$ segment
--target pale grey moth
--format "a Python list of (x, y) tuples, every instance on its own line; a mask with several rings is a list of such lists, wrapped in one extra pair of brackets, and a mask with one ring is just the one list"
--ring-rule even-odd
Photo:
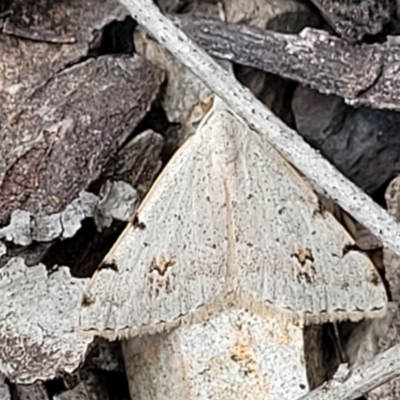
[(320, 208), (317, 196), (275, 149), (221, 102), (217, 101), (200, 124), (196, 134), (188, 139), (165, 168), (138, 209), (136, 221), (128, 226), (89, 283), (81, 307), (80, 326), (83, 333), (116, 338), (159, 332), (182, 323), (201, 321), (225, 309), (240, 307), (264, 317), (272, 312), (284, 318), (310, 323), (380, 317), (386, 313), (387, 296), (379, 275), (368, 257), (358, 251), (348, 250), (354, 241), (332, 215)]

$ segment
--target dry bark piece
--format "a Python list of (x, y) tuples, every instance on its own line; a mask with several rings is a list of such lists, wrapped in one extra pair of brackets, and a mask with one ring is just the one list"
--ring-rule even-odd
[[(400, 307), (400, 257), (386, 247), (383, 252), (383, 260), (385, 268), (385, 276), (388, 282), (392, 300)], [(388, 211), (400, 221), (400, 174), (390, 183), (386, 191), (385, 196)], [(400, 377), (394, 380), (385, 384), (368, 394), (368, 400), (395, 400), (400, 398)], [(390, 324), (389, 330), (384, 338), (380, 342), (380, 349), (385, 350), (400, 343), (400, 310), (398, 310)]]
[(11, 400), (10, 389), (7, 383), (6, 382), (5, 378), (1, 373), (0, 376), (0, 399), (3, 400)]
[(342, 173), (368, 193), (373, 194), (400, 172), (400, 139), (397, 128), (400, 123), (400, 113), (386, 110), (372, 110), (364, 107), (354, 108), (346, 105), (341, 98), (321, 94), (312, 89), (299, 86), (295, 91), (292, 102), (292, 108), (295, 119), (297, 131), (312, 145), (322, 152)]
[(349, 41), (361, 41), (365, 35), (375, 35), (380, 33), (385, 25), (389, 24), (395, 14), (396, 8), (396, 0), (363, 0), (355, 1), (333, 0), (311, 0), (315, 6), (319, 9), (326, 20), (338, 35)]
[(305, 26), (313, 26), (319, 23), (319, 17), (314, 13), (312, 13), (305, 3), (294, 0), (287, 1), (275, 0), (223, 0), (225, 13), (227, 22), (234, 23), (241, 23), (246, 24), (264, 29), (271, 29), (275, 31), (296, 32)]
[(37, 382), (29, 385), (20, 385), (18, 384), (14, 386), (13, 395), (13, 400), (49, 400), (49, 397), (43, 383), (41, 382)]
[(181, 17), (180, 27), (206, 50), (212, 56), (279, 75), (311, 87), (324, 94), (334, 94), (343, 98), (347, 104), (358, 106), (364, 105), (373, 108), (400, 111), (400, 86), (398, 70), (398, 60), (400, 51), (399, 38), (391, 35), (384, 44), (363, 45), (355, 46), (339, 38), (331, 36), (325, 31), (307, 28), (298, 35), (283, 34), (242, 25), (224, 23), (220, 21)]
[[(353, 97), (373, 84), (380, 73), (382, 52), (380, 48), (373, 45), (355, 47), (339, 38), (331, 36), (325, 31), (308, 28), (304, 29), (299, 35), (279, 33), (239, 24), (226, 23), (219, 21), (196, 18), (182, 17), (180, 27), (213, 56), (236, 62), (240, 64), (259, 69), (307, 84), (327, 94), (337, 94), (343, 97)], [(320, 62), (323, 57), (324, 63)]]
[[(280, 1), (253, 0), (249, 1), (239, 0), (231, 0), (223, 2), (226, 14), (226, 21), (233, 23), (244, 23), (264, 29), (266, 28), (288, 33), (295, 33), (307, 26), (313, 26), (318, 24), (319, 20), (318, 16), (307, 8), (305, 4), (294, 0)], [(291, 97), (293, 83), (272, 74), (244, 66), (235, 65), (235, 74), (239, 81), (251, 90), (253, 94), (265, 104), (272, 111), (286, 122), (292, 123), (292, 116), (289, 109), (287, 99)]]
[(16, 210), (12, 212), (10, 224), (0, 229), (0, 238), (21, 246), (27, 246), (34, 242), (50, 242), (58, 238), (66, 239), (73, 237), (81, 227), (83, 219), (94, 217), (96, 225), (100, 231), (104, 228), (110, 226), (113, 219), (126, 222), (132, 219), (135, 211), (138, 198), (136, 190), (126, 182), (120, 181), (111, 182), (107, 180), (100, 189), (100, 197), (88, 192), (83, 191), (79, 193), (79, 197), (74, 199), (62, 212), (42, 216), (33, 214), (29, 212), (21, 210)]
[(102, 187), (100, 194), (101, 200), (98, 202), (94, 216), (95, 222), (98, 228), (101, 229), (105, 227), (110, 227), (113, 220), (114, 219), (122, 221), (129, 221), (133, 219), (138, 201), (138, 195), (136, 190), (129, 184), (123, 181), (117, 181), (113, 182), (107, 181)]
[(345, 364), (341, 364), (333, 379), (325, 383), (305, 396), (298, 400), (354, 400), (358, 399), (363, 395), (386, 382), (400, 375), (400, 346), (397, 345), (382, 353), (377, 355), (370, 361), (363, 364), (350, 372)]
[(0, 271), (1, 286), (0, 290), (2, 300), (0, 314), (0, 371), (13, 382), (23, 384), (31, 384), (39, 380), (52, 379), (64, 372), (70, 373), (77, 369), (84, 357), (91, 341), (83, 338), (75, 331), (78, 314), (77, 307), (87, 281), (71, 277), (68, 268), (62, 267), (49, 275), (42, 264), (28, 268), (21, 258), (13, 258)]
[(209, 108), (213, 98), (213, 93), (197, 77), (174, 58), (170, 53), (166, 51), (142, 28), (137, 28), (134, 37), (136, 51), (142, 56), (159, 67), (166, 70), (167, 80), (161, 99), (162, 105), (170, 122), (177, 122), (182, 124), (193, 123), (200, 121)]
[(118, 151), (116, 155), (109, 160), (102, 175), (102, 179), (107, 179), (122, 180), (128, 183), (136, 189), (139, 195), (139, 199), (143, 197), (156, 177), (162, 166), (162, 162), (160, 156), (165, 142), (163, 136), (151, 130), (146, 130), (133, 138)]
[(64, 238), (72, 237), (81, 226), (81, 222), (84, 218), (93, 217), (98, 199), (94, 194), (83, 191), (79, 193), (79, 197), (73, 200), (62, 212), (44, 216), (34, 215), (29, 212), (21, 210), (16, 210), (12, 212), (10, 224), (0, 229), (0, 237), (21, 246), (25, 246), (30, 245), (33, 241), (42, 242), (49, 242), (59, 237)]
[[(9, 101), (15, 97), (21, 89), (27, 88), (44, 81), (68, 65), (72, 65), (88, 54), (89, 49), (94, 43), (103, 27), (115, 20), (122, 20), (129, 15), (117, 0), (106, 0), (99, 2), (92, 0), (82, 2), (78, 0), (49, 2), (45, 0), (15, 0), (10, 3), (10, 13), (0, 36), (0, 69), (7, 72), (0, 75), (0, 96), (4, 96)], [(53, 37), (75, 38), (74, 43), (53, 43), (44, 41), (51, 31)], [(22, 37), (18, 37), (18, 31), (28, 31), (34, 34), (35, 32), (41, 36), (40, 41), (26, 40)], [(5, 34), (4, 29), (13, 26), (12, 36)], [(1, 108), (7, 104), (2, 101)]]
[(92, 373), (93, 374), (85, 374), (85, 377), (76, 386), (71, 389), (61, 393), (53, 397), (53, 400), (110, 400), (110, 396), (108, 394), (107, 389), (99, 377)]
[[(2, 143), (1, 152), (4, 168), (0, 170), (0, 178), (2, 182), (0, 188), (0, 224), (4, 224), (13, 210), (19, 208), (35, 213), (50, 214), (59, 211), (65, 207), (95, 180), (99, 177), (102, 169), (110, 157), (114, 155), (148, 110), (157, 93), (164, 76), (163, 72), (139, 57), (120, 57), (104, 56), (78, 64), (59, 73), (38, 88), (15, 109), (16, 114), (3, 123), (1, 135), (8, 139)], [(15, 148), (24, 148), (19, 155)]]

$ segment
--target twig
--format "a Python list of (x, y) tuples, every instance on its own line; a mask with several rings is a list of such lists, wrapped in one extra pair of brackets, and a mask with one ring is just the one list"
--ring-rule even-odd
[(399, 39), (391, 36), (384, 44), (358, 45), (350, 44), (346, 40), (330, 35), (325, 31), (310, 28), (306, 28), (299, 34), (285, 34), (240, 24), (227, 23), (217, 20), (184, 16), (179, 18), (179, 26), (204, 49), (212, 56), (278, 75), (311, 87), (324, 94), (333, 94), (344, 98), (345, 102), (354, 106), (366, 106), (374, 108), (400, 111), (399, 77), (397, 64), (400, 53)]
[(390, 380), (400, 376), (400, 345), (396, 345), (388, 350), (376, 356), (370, 361), (363, 364), (352, 371), (346, 379), (342, 380), (333, 379), (300, 399), (298, 400), (351, 400), (356, 399), (375, 388)]
[(400, 227), (393, 217), (375, 203), (360, 189), (348, 180), (324, 158), (314, 150), (294, 131), (289, 128), (260, 102), (254, 96), (248, 89), (239, 84), (233, 75), (224, 69), (203, 50), (193, 42), (165, 16), (158, 9), (151, 0), (119, 0), (122, 4), (126, 6), (134, 19), (142, 25), (179, 60), (197, 76), (221, 98), (256, 131), (265, 136), (268, 141), (290, 162), (298, 169), (315, 185), (321, 188), (330, 197), (358, 221), (367, 228), (388, 247), (400, 255)]

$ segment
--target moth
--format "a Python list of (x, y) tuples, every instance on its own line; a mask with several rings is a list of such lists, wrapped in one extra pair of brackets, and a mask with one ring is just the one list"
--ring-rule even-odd
[(263, 137), (253, 130), (217, 98), (212, 108), (200, 124), (196, 134), (188, 139), (165, 168), (139, 207), (135, 221), (127, 227), (89, 283), (83, 299), (80, 315), (80, 327), (83, 333), (115, 339), (162, 332), (182, 324), (204, 321), (226, 310), (240, 308), (264, 317), (271, 315), (293, 322), (300, 321), (306, 324), (380, 317), (386, 313), (387, 297), (383, 284), (373, 264), (364, 254), (351, 249), (354, 241), (330, 213), (321, 210), (317, 196), (285, 160)]
[[(81, 306), (80, 327), (84, 335), (123, 339), (122, 346), (131, 397), (140, 399), (184, 398), (190, 400), (211, 399), (294, 399), (302, 396), (324, 379), (323, 358), (319, 349), (318, 329), (312, 336), (304, 336), (304, 324), (378, 317), (385, 314), (387, 305), (386, 293), (375, 267), (365, 255), (351, 249), (354, 241), (331, 215), (321, 209), (317, 197), (290, 165), (256, 132), (216, 98), (213, 107), (202, 121), (195, 135), (189, 138), (168, 164), (138, 209), (136, 216), (106, 257), (87, 287)], [(312, 356), (306, 364), (306, 346)], [(312, 351), (306, 344), (312, 342)]]

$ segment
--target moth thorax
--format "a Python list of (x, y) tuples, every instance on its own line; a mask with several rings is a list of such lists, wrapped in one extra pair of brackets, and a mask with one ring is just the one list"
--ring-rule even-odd
[(234, 170), (235, 163), (237, 159), (239, 154), (238, 149), (237, 137), (234, 131), (227, 126), (225, 126), (219, 130), (213, 144), (213, 157), (214, 165), (220, 169), (222, 175), (228, 174)]

